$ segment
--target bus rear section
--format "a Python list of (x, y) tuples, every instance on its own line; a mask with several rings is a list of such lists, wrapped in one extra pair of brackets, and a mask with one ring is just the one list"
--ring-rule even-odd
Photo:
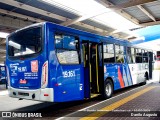
[(38, 26), (26, 28), (15, 32), (10, 35), (7, 40), (7, 54), (8, 54), (6, 58), (7, 71), (9, 91), (9, 96), (12, 97), (22, 98), (35, 100), (48, 101), (53, 101), (53, 89), (49, 88), (48, 87), (48, 63), (46, 53), (46, 46), (45, 48), (46, 41), (44, 40), (44, 36), (42, 36), (43, 30), (42, 24)]

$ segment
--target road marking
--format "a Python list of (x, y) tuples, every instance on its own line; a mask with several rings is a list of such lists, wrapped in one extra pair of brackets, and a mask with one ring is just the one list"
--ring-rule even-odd
[(150, 86), (152, 87), (148, 87), (140, 91), (125, 98), (112, 104), (101, 109), (99, 110), (105, 111), (107, 112), (95, 112), (87, 116), (80, 119), (81, 120), (94, 120), (104, 115), (108, 112), (113, 110), (130, 101), (134, 99), (147, 92), (151, 90), (157, 86)]

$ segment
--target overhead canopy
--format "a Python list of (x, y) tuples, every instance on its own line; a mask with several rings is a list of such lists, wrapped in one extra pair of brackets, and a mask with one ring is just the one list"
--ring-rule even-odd
[[(136, 38), (141, 36), (135, 32), (133, 30), (142, 28), (148, 26), (160, 24), (160, 0), (1, 0), (0, 3), (1, 8), (0, 9), (0, 32), (5, 32), (9, 33), (15, 30), (31, 24), (39, 22), (48, 21), (82, 30), (98, 34), (105, 36), (112, 36), (123, 39), (130, 40), (134, 40), (130, 38)], [(6, 45), (4, 41), (1, 45)]]

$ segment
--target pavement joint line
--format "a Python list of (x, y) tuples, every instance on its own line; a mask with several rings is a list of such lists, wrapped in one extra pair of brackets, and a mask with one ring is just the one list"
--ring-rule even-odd
[(84, 111), (84, 110), (92, 107), (100, 104), (112, 99), (119, 97), (132, 91), (134, 91), (141, 88), (148, 86), (148, 85), (152, 83), (148, 83), (147, 85), (144, 85), (131, 90), (127, 91), (116, 96), (110, 98), (97, 103), (90, 106), (86, 107), (74, 112), (58, 118), (55, 120), (60, 120), (64, 119), (64, 118), (72, 115), (80, 111)]
[(155, 86), (151, 86), (149, 87), (148, 87), (131, 95), (122, 99), (122, 100), (116, 102), (101, 109), (99, 110), (102, 111), (106, 111), (104, 112), (95, 112), (90, 114), (86, 116), (81, 118), (80, 120), (94, 120), (102, 116), (115, 109), (132, 100), (136, 98), (149, 91), (157, 87)]

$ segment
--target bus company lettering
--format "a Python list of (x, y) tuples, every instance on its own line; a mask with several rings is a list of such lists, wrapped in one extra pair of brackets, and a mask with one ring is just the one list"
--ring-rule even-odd
[(36, 60), (32, 61), (31, 62), (31, 71), (34, 72), (38, 72), (38, 61)]
[(27, 72), (25, 73), (24, 74), (24, 78), (27, 79), (38, 79), (38, 73), (35, 73)]
[(32, 118), (30, 117), (34, 118), (38, 118), (42, 117), (41, 113), (20, 113), (12, 112), (10, 117), (17, 118), (26, 118), (24, 117)]

